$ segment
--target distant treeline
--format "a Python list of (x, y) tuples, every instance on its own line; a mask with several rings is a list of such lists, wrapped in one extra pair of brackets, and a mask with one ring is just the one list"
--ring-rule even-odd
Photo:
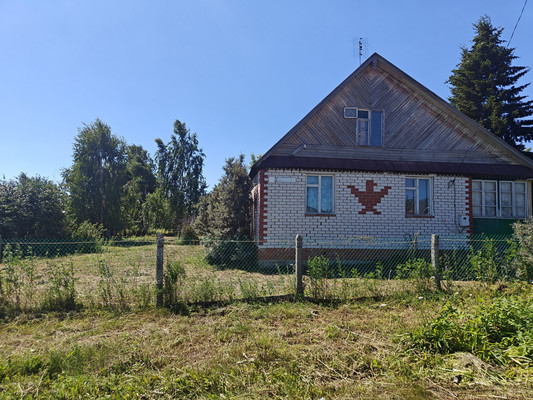
[[(160, 139), (155, 139), (157, 146), (154, 160), (142, 146), (127, 144), (124, 139), (112, 134), (111, 128), (97, 118), (92, 124), (83, 124), (74, 140), (72, 165), (62, 171), (62, 182), (58, 184), (41, 176), (30, 177), (22, 172), (16, 179), (0, 180), (0, 235), (3, 239), (54, 238), (87, 238), (143, 235), (157, 231), (165, 231), (179, 234), (185, 226), (189, 234), (196, 235), (196, 231), (206, 234), (249, 235), (249, 191), (251, 186), (243, 156), (228, 159), (224, 175), (211, 193), (207, 194), (203, 168), (205, 156), (200, 147), (196, 133), (191, 133), (184, 123), (176, 119), (169, 143), (165, 143)], [(227, 214), (239, 215), (230, 221), (231, 228), (225, 226), (224, 218), (216, 217)], [(238, 205), (244, 211), (230, 212)], [(233, 182), (238, 182), (239, 189), (237, 193)], [(216, 197), (217, 207), (212, 204)]]

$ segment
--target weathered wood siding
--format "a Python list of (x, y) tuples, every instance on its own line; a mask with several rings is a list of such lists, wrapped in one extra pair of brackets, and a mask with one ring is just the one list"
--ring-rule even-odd
[[(385, 160), (479, 163), (514, 163), (512, 159), (501, 150), (480, 140), (475, 140), (478, 136), (456, 118), (450, 116), (416, 93), (387, 70), (383, 63), (377, 63), (377, 66), (369, 65), (350, 81), (295, 131), (271, 155), (288, 155), (300, 146), (306, 143), (306, 148), (297, 152), (296, 157), (328, 157)], [(358, 146), (356, 142), (356, 120), (343, 118), (344, 107), (355, 107), (374, 110), (382, 110), (384, 115), (383, 132), (383, 147)]]

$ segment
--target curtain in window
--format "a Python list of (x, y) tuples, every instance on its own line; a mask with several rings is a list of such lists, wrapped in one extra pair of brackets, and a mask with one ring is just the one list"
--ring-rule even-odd
[(328, 213), (333, 213), (333, 197), (332, 184), (333, 180), (331, 176), (322, 176), (321, 181), (321, 212)]

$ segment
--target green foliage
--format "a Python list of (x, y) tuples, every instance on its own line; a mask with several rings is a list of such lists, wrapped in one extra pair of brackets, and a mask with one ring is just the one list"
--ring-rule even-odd
[(205, 234), (220, 239), (232, 239), (242, 237), (251, 237), (251, 219), (252, 201), (250, 195), (253, 186), (248, 174), (247, 168), (244, 159), (244, 155), (241, 154), (238, 158), (230, 158), (226, 160), (226, 164), (223, 169), (224, 173), (219, 182), (214, 188), (212, 192), (203, 198), (199, 205), (199, 214), (194, 226), (201, 234)]
[(499, 277), (498, 266), (501, 262), (501, 256), (498, 252), (494, 240), (489, 238), (485, 238), (480, 249), (476, 251), (473, 246), (471, 247), (470, 262), (471, 267), (476, 279), (482, 282), (490, 284), (495, 282)]
[(526, 221), (522, 222), (518, 221), (513, 226), (514, 234), (518, 240), (519, 245), (513, 254), (517, 271), (516, 273), (518, 278), (529, 282), (533, 282), (533, 218), (530, 218)]
[(410, 334), (410, 345), (414, 348), (442, 353), (470, 352), (484, 360), (504, 365), (509, 364), (516, 364), (524, 366), (533, 366), (533, 298), (530, 291), (519, 295), (512, 295), (493, 298), (485, 296), (473, 313), (466, 313), (448, 303), (444, 307), (436, 318)]
[(163, 192), (160, 188), (156, 188), (155, 192), (148, 194), (142, 208), (143, 219), (151, 231), (154, 232), (158, 230), (163, 230), (172, 231), (175, 227), (174, 222), (171, 217), (172, 211), (170, 200), (166, 198)]
[(318, 299), (326, 299), (329, 295), (328, 284), (328, 280), (330, 273), (330, 262), (328, 258), (322, 255), (314, 257), (308, 260), (307, 265), (307, 274), (309, 278), (309, 289), (312, 297)]
[(409, 260), (403, 264), (398, 265), (396, 271), (396, 277), (399, 279), (407, 279), (412, 281), (414, 285), (414, 289), (418, 291), (430, 291), (434, 285), (432, 279), (435, 273), (433, 265), (424, 259), (420, 258), (419, 259)]
[(30, 177), (22, 173), (13, 181), (0, 180), (0, 236), (10, 239), (19, 238), (59, 238), (65, 235), (65, 223), (63, 199), (64, 194), (58, 185), (47, 179), (38, 176)]
[(206, 188), (206, 183), (202, 173), (205, 156), (199, 145), (196, 133), (191, 133), (184, 123), (178, 120), (174, 121), (174, 131), (168, 144), (164, 144), (160, 138), (156, 139), (157, 149), (155, 157), (157, 164), (157, 178), (161, 192), (159, 196), (169, 201), (170, 209), (170, 214), (166, 216), (174, 229), (181, 227), (183, 219), (194, 213), (194, 206), (198, 203)]
[(34, 258), (31, 256), (25, 257), (19, 246), (13, 247), (9, 244), (5, 246), (3, 253), (3, 268), (0, 269), (0, 318), (24, 311), (30, 311), (34, 306), (34, 301), (37, 277), (36, 276)]
[(62, 172), (66, 188), (70, 194), (68, 212), (74, 226), (88, 220), (91, 224), (101, 224), (109, 233), (116, 234), (124, 227), (121, 210), (123, 191), (123, 185), (127, 182), (126, 163), (127, 159), (126, 144), (123, 139), (119, 138), (111, 133), (111, 128), (97, 118), (92, 124), (83, 126), (79, 131), (73, 146), (73, 165)]
[(249, 270), (253, 270), (257, 268), (257, 246), (254, 241), (244, 240), (238, 237), (231, 240), (221, 240), (213, 238), (207, 238), (202, 241), (205, 247), (205, 257), (207, 262), (220, 268), (237, 268)]
[(183, 245), (198, 245), (200, 241), (193, 226), (191, 225), (185, 225), (182, 229), (180, 236), (178, 240), (178, 244)]
[(100, 279), (98, 286), (100, 298), (103, 306), (121, 311), (129, 310), (130, 304), (128, 296), (127, 281), (125, 276), (116, 277), (112, 268), (103, 260), (98, 260), (98, 268)]
[(131, 145), (127, 147), (127, 165), (126, 169), (127, 181), (123, 188), (122, 209), (122, 213), (127, 234), (132, 235), (142, 235), (148, 233), (150, 226), (149, 221), (145, 216), (143, 209), (147, 197), (156, 190), (156, 178), (154, 174), (154, 164), (147, 151), (140, 146)]
[(71, 311), (77, 308), (77, 293), (75, 287), (74, 267), (71, 262), (66, 264), (62, 263), (49, 262), (48, 267), (49, 285), (46, 292), (44, 300), (41, 308), (46, 311)]
[(78, 225), (74, 227), (71, 233), (72, 238), (80, 242), (76, 244), (76, 251), (80, 253), (86, 253), (99, 252), (103, 246), (104, 238), (103, 240), (104, 229), (101, 224), (93, 224), (88, 221), (84, 221)]
[(533, 140), (533, 119), (524, 119), (533, 115), (533, 100), (525, 100), (526, 96), (521, 94), (529, 84), (519, 85), (518, 82), (530, 69), (522, 66), (513, 66), (512, 62), (518, 57), (513, 54), (515, 49), (506, 47), (501, 37), (503, 28), (494, 28), (489, 17), (484, 16), (474, 24), (475, 34), (471, 48), (461, 47), (461, 61), (453, 71), (448, 81), (451, 86), (451, 93), (450, 102), (462, 112), (508, 143), (523, 150), (523, 142)]
[(168, 262), (163, 279), (163, 302), (164, 306), (173, 309), (179, 308), (182, 304), (182, 303), (179, 299), (183, 298), (183, 294), (178, 291), (183, 288), (186, 275), (185, 269), (181, 265), (179, 261), (172, 262)]

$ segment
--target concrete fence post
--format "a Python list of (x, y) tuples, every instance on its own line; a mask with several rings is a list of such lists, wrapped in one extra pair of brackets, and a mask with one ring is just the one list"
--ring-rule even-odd
[(440, 267), (439, 256), (439, 236), (434, 233), (431, 237), (431, 261), (434, 269), (436, 290), (442, 290), (441, 283), (441, 278), (442, 272)]
[(164, 235), (159, 233), (157, 235), (157, 241), (156, 264), (156, 307), (163, 307), (163, 267), (164, 245)]
[(303, 273), (302, 252), (302, 248), (303, 240), (300, 234), (297, 234), (295, 240), (295, 263), (296, 285), (296, 291), (297, 295), (303, 295), (304, 291), (303, 284)]

